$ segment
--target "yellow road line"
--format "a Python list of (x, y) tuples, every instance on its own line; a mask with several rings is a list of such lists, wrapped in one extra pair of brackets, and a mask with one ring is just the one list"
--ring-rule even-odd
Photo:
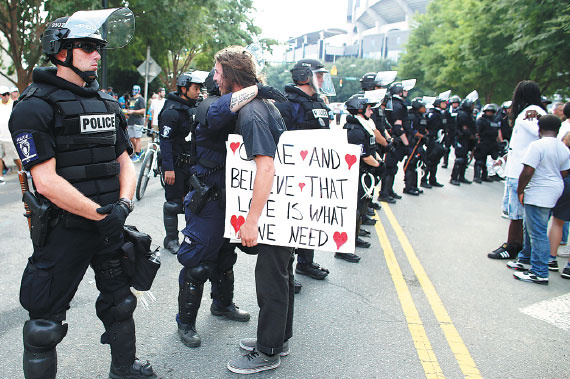
[(409, 241), (387, 203), (383, 203), (382, 208), (397, 236), (419, 282), (443, 331), (450, 347), (462, 371), (466, 378), (473, 379), (482, 377), (473, 359), (453, 323), (436, 290), (417, 257)]
[(381, 222), (379, 219), (375, 226), (381, 246), (382, 246), (385, 258), (401, 304), (407, 323), (412, 338), (421, 363), (427, 379), (434, 379), (445, 378), (439, 364), (426, 333), (422, 322), (408, 287), (405, 281), (391, 245)]

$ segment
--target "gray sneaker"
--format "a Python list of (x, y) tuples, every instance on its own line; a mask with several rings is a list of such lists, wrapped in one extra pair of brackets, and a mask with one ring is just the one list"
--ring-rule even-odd
[(277, 368), (280, 364), (280, 357), (277, 353), (273, 356), (269, 356), (260, 352), (254, 350), (232, 361), (228, 362), (227, 367), (230, 371), (240, 374), (251, 374)]
[[(240, 348), (241, 348), (247, 351), (253, 351), (256, 349), (257, 339), (255, 338), (245, 338), (241, 340), (240, 341)], [(278, 354), (282, 357), (289, 355), (290, 352), (289, 347), (289, 343), (290, 342), (286, 341), (283, 344), (283, 351)]]

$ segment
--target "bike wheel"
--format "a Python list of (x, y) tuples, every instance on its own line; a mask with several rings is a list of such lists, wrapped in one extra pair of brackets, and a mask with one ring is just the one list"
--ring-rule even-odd
[(137, 200), (141, 200), (144, 195), (149, 179), (150, 179), (151, 171), (156, 152), (149, 149), (146, 153), (143, 162), (140, 169), (136, 187), (136, 196)]

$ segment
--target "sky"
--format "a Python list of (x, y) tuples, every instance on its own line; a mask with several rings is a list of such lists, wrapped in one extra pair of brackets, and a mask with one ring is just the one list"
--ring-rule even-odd
[(347, 0), (254, 0), (254, 5), (257, 10), (254, 15), (254, 24), (262, 28), (261, 38), (272, 38), (276, 39), (280, 42), (284, 42), (290, 37), (296, 37), (305, 33), (330, 28), (346, 28)]

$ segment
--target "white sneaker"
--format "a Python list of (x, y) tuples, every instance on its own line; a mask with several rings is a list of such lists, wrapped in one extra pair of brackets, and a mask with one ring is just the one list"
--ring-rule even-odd
[(4, 185), (6, 184), (5, 180), (3, 176), (0, 176), (0, 185)]

